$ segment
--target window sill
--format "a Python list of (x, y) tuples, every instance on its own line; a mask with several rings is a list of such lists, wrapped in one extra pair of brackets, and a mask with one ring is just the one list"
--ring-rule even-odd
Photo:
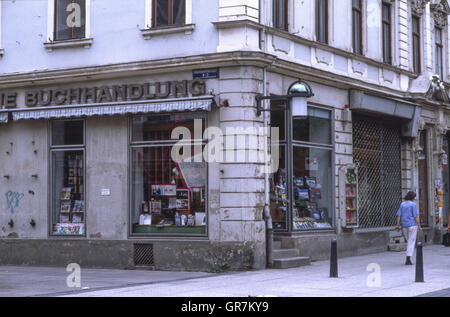
[(194, 30), (195, 26), (195, 24), (188, 24), (180, 26), (175, 26), (161, 27), (153, 28), (141, 29), (141, 32), (144, 38), (144, 39), (149, 40), (153, 36), (164, 35), (168, 34), (179, 33), (192, 34)]
[(83, 39), (62, 40), (61, 40), (49, 42), (45, 42), (44, 45), (47, 51), (51, 51), (55, 49), (60, 49), (69, 48), (80, 47), (89, 48), (92, 44), (94, 39), (90, 38), (85, 38)]

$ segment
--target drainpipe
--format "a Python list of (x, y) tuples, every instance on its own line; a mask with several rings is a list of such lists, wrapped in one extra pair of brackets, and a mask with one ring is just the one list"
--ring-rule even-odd
[[(268, 172), (270, 167), (270, 161), (266, 159), (265, 161), (266, 173), (264, 173), (265, 204), (264, 207), (264, 216), (266, 228), (266, 255), (267, 267), (273, 267), (273, 232), (272, 219), (270, 214), (269, 195), (269, 176)], [(264, 26), (260, 31), (260, 47), (263, 52), (266, 52), (266, 34)], [(263, 0), (259, 0), (259, 20), (260, 24), (264, 24), (265, 13)], [(263, 95), (265, 96), (267, 92), (266, 78), (267, 70), (265, 66), (263, 69)], [(263, 111), (263, 123), (267, 130), (268, 134), (266, 138), (266, 142), (270, 134), (270, 128), (266, 121), (267, 120), (266, 115), (267, 111)], [(266, 154), (269, 149), (269, 145), (265, 150)], [(266, 158), (269, 156), (265, 155), (264, 157)], [(268, 145), (268, 141), (266, 144)]]

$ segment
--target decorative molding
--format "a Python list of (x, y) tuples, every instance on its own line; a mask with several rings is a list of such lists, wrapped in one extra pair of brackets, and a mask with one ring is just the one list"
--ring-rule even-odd
[(430, 0), (412, 0), (411, 3), (411, 8), (413, 13), (420, 16), (423, 15), (425, 8), (427, 4)]
[(447, 0), (432, 0), (432, 2), (430, 5), (431, 14), (437, 27), (444, 28), (447, 24), (447, 18), (450, 13), (450, 7), (447, 2)]
[(66, 40), (47, 42), (44, 43), (44, 47), (49, 51), (56, 49), (70, 48), (79, 47), (89, 48), (92, 44), (94, 39), (90, 38), (85, 38), (83, 39), (78, 39)]
[(195, 27), (195, 24), (186, 24), (188, 25), (176, 26), (159, 27), (155, 28), (141, 29), (141, 32), (145, 40), (151, 39), (152, 36), (164, 35), (168, 34), (179, 33), (183, 33), (183, 31), (186, 35), (194, 33), (193, 32)]

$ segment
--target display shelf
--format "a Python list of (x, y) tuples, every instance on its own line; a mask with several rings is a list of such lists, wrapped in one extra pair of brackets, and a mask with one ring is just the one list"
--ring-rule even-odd
[(147, 225), (141, 225), (135, 224), (133, 232), (138, 234), (141, 233), (148, 233), (159, 234), (157, 233), (166, 234), (206, 234), (206, 226), (177, 226), (173, 225), (160, 227)]
[(357, 168), (353, 165), (348, 165), (341, 168), (339, 172), (340, 201), (341, 207), (341, 215), (342, 227), (347, 228), (356, 228), (359, 226), (358, 207), (358, 179)]

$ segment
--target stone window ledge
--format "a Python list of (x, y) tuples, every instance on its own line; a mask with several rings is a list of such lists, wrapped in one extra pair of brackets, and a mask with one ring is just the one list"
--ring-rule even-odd
[(80, 39), (62, 40), (58, 41), (46, 42), (44, 43), (44, 47), (49, 51), (56, 49), (70, 48), (79, 47), (89, 48), (92, 44), (94, 39), (90, 38), (83, 38), (85, 39)]
[(145, 40), (146, 39), (147, 40), (154, 36), (169, 34), (178, 33), (192, 34), (194, 30), (195, 26), (195, 24), (187, 24), (185, 25), (179, 26), (175, 26), (161, 27), (153, 28), (141, 29), (141, 32)]

